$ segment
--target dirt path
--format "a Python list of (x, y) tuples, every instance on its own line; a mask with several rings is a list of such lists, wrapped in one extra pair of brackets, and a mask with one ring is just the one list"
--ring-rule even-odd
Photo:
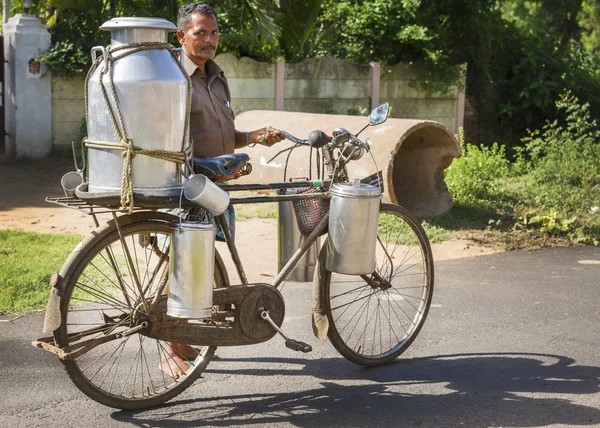
[[(62, 196), (62, 189), (60, 185), (60, 179), (64, 173), (72, 169), (56, 160), (22, 162), (11, 164), (0, 164), (0, 225), (0, 229), (14, 229), (44, 233), (73, 233), (85, 235), (95, 228), (91, 217), (75, 210), (61, 207), (45, 202), (46, 196)], [(238, 221), (236, 236), (239, 250), (250, 280), (268, 282), (268, 278), (277, 275), (277, 219), (253, 219)], [(489, 254), (499, 250), (479, 246), (465, 240), (453, 240), (432, 245), (435, 261)], [(218, 244), (218, 249), (222, 255), (227, 254), (226, 246)], [(226, 259), (226, 263), (231, 266), (231, 261)]]

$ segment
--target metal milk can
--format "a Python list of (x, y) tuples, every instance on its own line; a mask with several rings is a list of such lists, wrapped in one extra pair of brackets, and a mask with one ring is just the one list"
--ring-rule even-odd
[(376, 254), (378, 218), (381, 193), (378, 187), (362, 183), (358, 180), (353, 183), (341, 183), (333, 185), (330, 190), (331, 198), (330, 207), (329, 230), (327, 246), (326, 269), (333, 272), (356, 275), (373, 273), (376, 266)]
[[(126, 132), (135, 146), (145, 149), (155, 149), (182, 152), (186, 118), (186, 108), (188, 88), (186, 77), (168, 49), (151, 49), (129, 54), (113, 62), (113, 81)], [(168, 32), (177, 30), (175, 25), (165, 19), (155, 18), (114, 18), (104, 23), (100, 28), (111, 32), (111, 47), (140, 42), (153, 42), (166, 43)], [(143, 193), (149, 189), (156, 195), (182, 187), (176, 163), (137, 154), (132, 161), (132, 179), (134, 191)], [(120, 191), (124, 160), (120, 150), (89, 148), (89, 192), (111, 192)], [(119, 143), (100, 85), (99, 78), (101, 69), (108, 66), (104, 61), (89, 78), (87, 86), (88, 107), (88, 138), (92, 141)], [(107, 72), (102, 79), (111, 107), (116, 113), (116, 106), (109, 85), (110, 76)], [(94, 47), (92, 55), (94, 59), (96, 51), (101, 51), (106, 59), (106, 50), (102, 47)], [(113, 56), (117, 56), (127, 51), (118, 51)]]
[(191, 222), (177, 223), (173, 225), (169, 259), (169, 293), (167, 303), (167, 315), (179, 318), (191, 319), (210, 318), (212, 313), (212, 303), (214, 276), (215, 244), (216, 229), (211, 223)]

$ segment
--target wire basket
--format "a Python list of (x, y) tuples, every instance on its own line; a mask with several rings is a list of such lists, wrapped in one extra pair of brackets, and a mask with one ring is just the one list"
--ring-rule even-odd
[[(293, 204), (297, 222), (299, 229), (302, 235), (307, 236), (312, 232), (327, 213), (328, 213), (330, 201), (329, 199), (300, 199), (293, 201)], [(318, 188), (301, 189), (294, 193), (297, 194), (306, 194), (323, 193), (328, 190), (322, 187), (316, 187)], [(328, 226), (319, 234), (322, 235), (328, 232)]]

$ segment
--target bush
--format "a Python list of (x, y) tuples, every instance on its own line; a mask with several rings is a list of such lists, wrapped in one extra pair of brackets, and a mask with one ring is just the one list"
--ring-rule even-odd
[(510, 175), (510, 166), (505, 154), (505, 146), (495, 143), (490, 147), (472, 145), (464, 143), (464, 136), (462, 128), (458, 137), (462, 150), (462, 157), (454, 160), (450, 167), (446, 169), (445, 179), (450, 192), (455, 202), (463, 204), (470, 204), (489, 199), (494, 199), (499, 194), (501, 179)]
[(542, 130), (534, 131), (524, 141), (532, 161), (532, 168), (529, 179), (534, 192), (530, 192), (530, 196), (535, 205), (545, 209), (553, 209), (563, 213), (588, 212), (592, 206), (600, 205), (600, 190), (598, 186), (600, 179), (600, 147), (599, 143), (600, 133), (596, 120), (591, 119), (588, 103), (581, 105), (577, 97), (567, 93), (560, 96), (560, 100), (556, 104), (558, 109), (566, 115), (565, 125), (560, 125), (557, 121), (547, 124)]

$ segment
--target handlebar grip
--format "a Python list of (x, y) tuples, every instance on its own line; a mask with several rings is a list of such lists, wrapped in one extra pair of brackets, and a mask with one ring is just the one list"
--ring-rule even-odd
[(323, 131), (319, 130), (315, 130), (310, 133), (308, 138), (310, 145), (314, 148), (320, 148), (324, 146), (328, 143), (329, 143), (330, 139)]

